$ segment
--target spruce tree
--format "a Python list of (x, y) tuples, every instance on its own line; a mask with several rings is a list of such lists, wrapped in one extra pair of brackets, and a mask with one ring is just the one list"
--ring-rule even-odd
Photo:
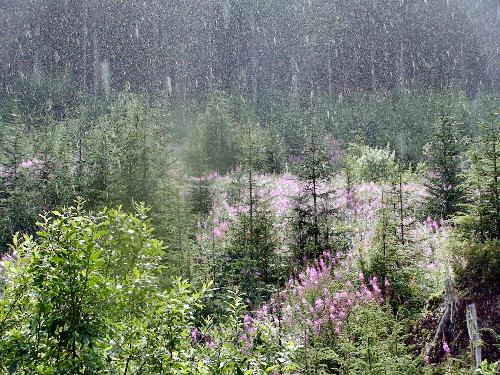
[(399, 266), (398, 257), (398, 244), (399, 240), (397, 232), (398, 227), (397, 222), (397, 216), (392, 208), (395, 202), (394, 197), (382, 190), (381, 205), (379, 215), (379, 219), (375, 231), (375, 238), (373, 246), (370, 250), (368, 256), (368, 266), (366, 270), (368, 274), (375, 274), (381, 282), (382, 291), (382, 295), (385, 299), (387, 290), (386, 291), (385, 280), (393, 282), (393, 275)]
[(70, 124), (68, 120), (58, 121), (55, 107), (53, 103), (50, 101), (46, 103), (43, 116), (37, 119), (37, 125), (34, 130), (34, 134), (35, 142), (33, 160), (39, 164), (37, 176), (37, 186), (41, 201), (41, 205), (44, 210), (52, 210), (59, 206), (72, 204), (74, 196), (74, 172), (73, 163), (74, 151), (71, 146), (72, 144), (71, 134), (68, 130)]
[[(376, 276), (380, 282), (382, 296), (388, 300), (394, 312), (404, 305), (407, 312), (420, 308), (423, 302), (421, 299), (422, 293), (420, 289), (423, 284), (419, 283), (422, 273), (418, 266), (420, 259), (415, 252), (414, 245), (405, 234), (405, 227), (401, 220), (405, 213), (404, 194), (401, 198), (399, 189), (386, 191), (382, 191), (381, 203), (378, 220), (375, 229), (374, 241), (361, 265), (366, 276)], [(403, 199), (403, 213), (401, 213), (401, 203)]]
[(21, 115), (17, 101), (9, 101), (0, 122), (1, 127), (0, 132), (0, 254), (4, 251), (11, 239), (12, 234), (20, 230), (27, 230), (30, 222), (36, 218), (35, 210), (33, 204), (30, 200), (31, 193), (33, 186), (30, 182), (29, 175), (22, 170), (21, 165), (22, 161), (27, 157), (28, 149), (27, 133)]
[(404, 171), (400, 165), (391, 177), (390, 176), (391, 189), (389, 193), (393, 208), (393, 213), (396, 219), (396, 226), (395, 231), (399, 242), (403, 245), (407, 244), (412, 241), (411, 231), (413, 230), (416, 219), (412, 217), (415, 213), (411, 212), (411, 208), (408, 203), (410, 196), (409, 192), (405, 188), (405, 184), (412, 181), (415, 177), (410, 171)]
[(238, 125), (231, 110), (231, 104), (228, 98), (224, 95), (220, 93), (215, 93), (209, 99), (205, 111), (200, 117), (198, 121), (198, 127), (200, 127), (200, 132), (199, 141), (201, 144), (198, 149), (201, 153), (202, 159), (210, 170), (215, 170), (221, 173), (225, 173), (236, 165), (238, 152), (239, 151), (237, 139), (238, 133)]
[(256, 171), (263, 165), (265, 156), (262, 135), (259, 126), (248, 121), (243, 127), (242, 136), (242, 150), (240, 162), (241, 176), (244, 182), (242, 198), (245, 208), (239, 213), (229, 232), (229, 242), (222, 252), (222, 261), (225, 266), (220, 275), (220, 283), (226, 286), (237, 286), (247, 297), (252, 304), (262, 301), (268, 297), (281, 280), (282, 272), (281, 263), (277, 254), (278, 242), (273, 229), (273, 219), (267, 203), (260, 194), (261, 187), (256, 178)]
[(458, 216), (456, 220), (465, 235), (468, 236), (472, 235), (477, 237), (482, 242), (491, 239), (500, 239), (500, 122), (493, 118), (490, 122), (486, 122), (481, 125), (482, 134), (474, 143), (469, 158), (469, 164), (464, 174), (463, 190), (465, 190), (466, 202), (463, 206), (464, 212)]
[(328, 202), (330, 191), (323, 191), (322, 186), (331, 174), (331, 162), (326, 148), (323, 142), (323, 133), (318, 127), (313, 117), (307, 133), (308, 142), (299, 158), (299, 164), (297, 173), (303, 184), (303, 192), (297, 199), (295, 209), (295, 219), (296, 241), (295, 250), (296, 256), (301, 262), (305, 259), (314, 259), (322, 253), (326, 248), (329, 235), (327, 228), (329, 224), (328, 217), (330, 213), (321, 202)]
[(428, 206), (429, 213), (445, 219), (456, 213), (462, 200), (462, 195), (460, 187), (461, 182), (460, 171), (460, 151), (457, 128), (457, 122), (447, 113), (442, 113), (438, 118), (434, 127), (434, 134), (432, 140), (428, 146), (428, 158), (429, 176), (426, 185), (429, 193)]

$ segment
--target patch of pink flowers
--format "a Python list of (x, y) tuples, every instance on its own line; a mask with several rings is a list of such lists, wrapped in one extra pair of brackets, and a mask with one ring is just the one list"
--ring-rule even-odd
[(443, 350), (445, 354), (445, 355), (449, 355), (451, 354), (451, 350), (446, 340), (443, 340), (443, 345), (442, 343)]
[(381, 289), (376, 277), (367, 278), (369, 282), (365, 282), (365, 276), (361, 273), (356, 281), (355, 266), (351, 253), (346, 255), (339, 253), (333, 255), (326, 250), (321, 257), (312, 263), (302, 272), (289, 280), (286, 289), (273, 299), (269, 305), (265, 305), (255, 312), (255, 319), (270, 319), (271, 312), (276, 316), (280, 316), (282, 326), (294, 337), (305, 337), (299, 333), (306, 331), (313, 336), (328, 336), (341, 334), (346, 321), (352, 313), (363, 305), (375, 303), (379, 304), (383, 302)]

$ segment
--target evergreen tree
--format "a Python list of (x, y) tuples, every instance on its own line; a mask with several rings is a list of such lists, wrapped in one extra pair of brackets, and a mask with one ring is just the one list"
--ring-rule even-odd
[(175, 276), (181, 276), (187, 280), (191, 280), (193, 276), (193, 250), (195, 246), (196, 216), (187, 194), (187, 187), (183, 184), (181, 179), (170, 176), (159, 182), (159, 191), (154, 208), (154, 210), (151, 214), (151, 220), (155, 228), (155, 233), (158, 238), (163, 240), (168, 251), (164, 256), (163, 263), (168, 275)]
[(193, 212), (201, 218), (208, 215), (213, 205), (213, 200), (211, 175), (199, 175), (192, 178), (192, 182), (189, 195)]
[(442, 113), (438, 118), (435, 124), (433, 138), (428, 147), (428, 157), (429, 177), (426, 185), (430, 196), (428, 202), (429, 212), (434, 215), (447, 219), (456, 212), (462, 199), (462, 195), (460, 187), (461, 182), (460, 173), (460, 150), (456, 122), (448, 113)]
[(414, 255), (413, 244), (404, 237), (401, 237), (401, 214), (398, 205), (400, 201), (399, 192), (382, 191), (382, 200), (379, 215), (379, 219), (375, 231), (374, 245), (368, 250), (367, 257), (361, 261), (365, 276), (376, 276), (380, 281), (382, 296), (388, 300), (395, 313), (404, 305), (404, 314), (415, 311), (422, 306), (421, 292), (422, 284), (418, 282), (422, 276), (422, 271), (417, 266), (420, 259)]
[(244, 183), (242, 200), (245, 208), (238, 216), (229, 233), (229, 242), (222, 252), (222, 260), (224, 267), (220, 275), (220, 283), (226, 286), (237, 286), (247, 297), (252, 305), (263, 301), (272, 293), (283, 278), (283, 267), (277, 252), (278, 248), (278, 242), (273, 229), (273, 220), (266, 201), (259, 194), (260, 187), (256, 181), (256, 171), (264, 162), (265, 152), (260, 129), (257, 125), (247, 122), (243, 129), (242, 151), (240, 168)]
[(117, 99), (112, 102), (107, 110), (96, 119), (95, 123), (88, 132), (88, 140), (84, 148), (85, 155), (84, 164), (86, 177), (84, 183), (84, 196), (97, 205), (109, 203), (122, 204), (125, 208), (132, 209), (135, 203), (142, 202), (154, 209), (159, 208), (160, 180), (168, 180), (167, 171), (173, 164), (168, 139), (168, 122), (164, 122), (162, 109), (149, 105), (144, 97), (125, 91), (119, 95)]
[(381, 282), (382, 292), (382, 296), (385, 298), (387, 294), (386, 279), (391, 283), (394, 281), (392, 277), (400, 266), (398, 256), (397, 217), (392, 209), (393, 203), (391, 200), (392, 197), (382, 190), (382, 199), (379, 219), (375, 231), (375, 239), (373, 248), (370, 249), (368, 256), (368, 267), (366, 270), (368, 275), (375, 274)]
[(34, 160), (40, 164), (37, 177), (38, 186), (42, 208), (47, 211), (54, 209), (59, 206), (71, 204), (73, 200), (75, 191), (74, 178), (75, 171), (73, 167), (74, 150), (72, 146), (73, 141), (70, 137), (70, 124), (68, 120), (58, 121), (53, 103), (49, 101), (46, 103), (43, 116), (39, 118), (33, 131), (34, 135)]
[(297, 173), (303, 184), (303, 194), (297, 198), (295, 210), (295, 221), (296, 239), (295, 250), (296, 256), (301, 262), (305, 259), (314, 259), (324, 251), (327, 245), (329, 232), (325, 229), (329, 226), (328, 217), (330, 212), (322, 205), (322, 201), (328, 202), (329, 191), (323, 191), (323, 184), (331, 174), (331, 162), (323, 141), (322, 131), (317, 126), (313, 117), (307, 133), (308, 142), (301, 156), (298, 157), (299, 164)]
[(4, 252), (10, 242), (12, 234), (20, 230), (27, 230), (36, 220), (36, 200), (34, 200), (34, 184), (30, 175), (23, 166), (22, 162), (26, 160), (29, 150), (27, 133), (16, 101), (10, 101), (4, 110), (4, 114), (0, 120), (1, 127), (0, 132), (0, 253)]
[(199, 117), (198, 126), (200, 129), (199, 142), (201, 142), (201, 146), (196, 149), (201, 153), (202, 160), (210, 170), (215, 170), (221, 173), (225, 173), (235, 166), (237, 161), (237, 157), (239, 150), (237, 141), (239, 126), (235, 120), (231, 108), (231, 104), (228, 98), (221, 93), (215, 93), (210, 98), (206, 106), (205, 112)]
[(456, 219), (462, 229), (462, 233), (468, 236), (471, 234), (478, 237), (481, 242), (491, 239), (500, 239), (500, 122), (493, 117), (491, 122), (486, 122), (482, 124), (482, 134), (474, 143), (469, 158), (469, 163), (464, 175), (464, 182), (463, 187), (466, 197), (466, 202), (463, 207), (465, 212), (459, 215)]
[(273, 231), (273, 223), (270, 215), (264, 206), (257, 202), (255, 197), (252, 216), (249, 212), (240, 214), (230, 233), (230, 242), (224, 252), (222, 261), (225, 266), (220, 276), (220, 282), (226, 286), (237, 286), (249, 300), (252, 306), (264, 301), (277, 287), (284, 277), (281, 263), (277, 254), (278, 244), (276, 237)]
[(283, 171), (285, 167), (286, 156), (284, 142), (282, 138), (274, 124), (270, 124), (270, 126), (263, 129), (263, 134), (265, 146), (265, 152), (264, 150), (265, 158), (263, 168), (265, 171), (273, 173), (279, 173)]
[(417, 177), (411, 173), (411, 170), (405, 171), (399, 166), (391, 178), (390, 176), (391, 190), (389, 193), (390, 199), (392, 201), (393, 209), (393, 214), (396, 219), (396, 226), (395, 230), (399, 241), (403, 246), (412, 240), (411, 233), (414, 228), (414, 225), (416, 221), (415, 212), (412, 212), (411, 208), (408, 203), (409, 193), (405, 188), (405, 184), (410, 183)]

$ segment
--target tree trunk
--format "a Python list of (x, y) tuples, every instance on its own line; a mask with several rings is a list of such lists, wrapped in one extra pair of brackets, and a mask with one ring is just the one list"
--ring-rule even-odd
[(481, 348), (481, 339), (479, 331), (477, 316), (476, 305), (474, 304), (470, 304), (466, 306), (466, 312), (467, 326), (470, 342), (474, 349), (474, 353), (476, 364), (476, 368), (480, 367), (482, 361)]

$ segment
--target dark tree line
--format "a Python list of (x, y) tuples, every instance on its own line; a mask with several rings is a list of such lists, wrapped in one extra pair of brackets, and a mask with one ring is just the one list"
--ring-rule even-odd
[(401, 87), (440, 87), (456, 82), (471, 93), (480, 86), (498, 85), (496, 40), (483, 37), (485, 29), (493, 30), (489, 35), (495, 35), (500, 6), (494, 1), (481, 1), (473, 6), (457, 0), (408, 1), (282, 0), (261, 1), (247, 0), (149, 1), (45, 0), (16, 1), (2, 0), (0, 19), (0, 83), (8, 86), (24, 77), (35, 77), (57, 71), (64, 75), (73, 77), (81, 89), (96, 94), (108, 91), (110, 87), (121, 88), (128, 81), (134, 90), (170, 97), (183, 103), (217, 89), (234, 90), (250, 96), (255, 104), (273, 92), (319, 92), (331, 95), (346, 95), (361, 91), (382, 92)]

